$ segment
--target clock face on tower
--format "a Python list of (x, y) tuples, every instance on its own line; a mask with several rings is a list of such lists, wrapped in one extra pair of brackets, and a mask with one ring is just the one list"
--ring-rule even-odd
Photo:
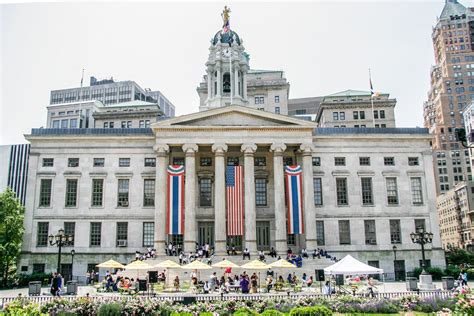
[(231, 55), (231, 51), (228, 49), (226, 49), (222, 51), (222, 56), (225, 57), (230, 57)]

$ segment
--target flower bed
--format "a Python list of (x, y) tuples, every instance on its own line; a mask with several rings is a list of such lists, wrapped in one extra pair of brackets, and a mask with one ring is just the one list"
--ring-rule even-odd
[(448, 298), (421, 298), (417, 296), (410, 296), (392, 299), (355, 297), (351, 296), (342, 296), (327, 298), (319, 298), (303, 297), (296, 299), (285, 298), (277, 299), (265, 298), (257, 300), (200, 302), (188, 305), (176, 302), (159, 300), (151, 298), (113, 299), (95, 300), (91, 298), (78, 298), (74, 300), (62, 299), (57, 299), (40, 306), (30, 301), (26, 298), (19, 299), (5, 306), (0, 315), (117, 315), (160, 315), (167, 316), (184, 315), (194, 316), (199, 315), (203, 316), (220, 315), (226, 316), (235, 315), (241, 316), (254, 315), (278, 316), (283, 314), (294, 315), (330, 315), (334, 313), (374, 313), (383, 314), (405, 312), (419, 312), (430, 313), (434, 312), (474, 315), (474, 300), (472, 292), (464, 289), (461, 293)]

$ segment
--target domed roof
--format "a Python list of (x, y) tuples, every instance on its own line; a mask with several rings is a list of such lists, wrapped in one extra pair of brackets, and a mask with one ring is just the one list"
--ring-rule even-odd
[(216, 33), (213, 39), (213, 45), (215, 45), (217, 44), (219, 40), (219, 35), (220, 37), (220, 42), (224, 44), (229, 44), (235, 38), (236, 43), (239, 45), (241, 45), (241, 43), (239, 35), (235, 32), (231, 30), (226, 31), (228, 32), (219, 31)]

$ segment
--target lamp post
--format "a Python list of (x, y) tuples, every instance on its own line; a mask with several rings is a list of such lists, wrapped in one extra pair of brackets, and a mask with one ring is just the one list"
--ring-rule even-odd
[(395, 244), (392, 248), (394, 255), (394, 277), (396, 282), (397, 280), (397, 275), (396, 266), (397, 256), (396, 258), (397, 247)]
[(56, 235), (52, 235), (52, 234), (48, 236), (50, 246), (57, 246), (58, 248), (58, 255), (57, 272), (61, 274), (61, 250), (63, 246), (73, 245), (72, 244), (74, 240), (74, 236), (73, 235), (65, 234), (64, 229), (61, 228)]
[(71, 251), (71, 281), (73, 278), (73, 269), (74, 259), (75, 251), (73, 248)]
[(397, 259), (396, 255), (397, 251), (397, 247), (395, 244), (392, 248), (394, 255), (394, 261), (398, 260)]
[(411, 233), (410, 236), (413, 243), (422, 245), (421, 246), (422, 254), (422, 274), (429, 274), (425, 271), (426, 265), (425, 252), (425, 248), (424, 248), (426, 244), (432, 243), (433, 237), (433, 233), (430, 232), (426, 232), (423, 227), (419, 226), (416, 231)]

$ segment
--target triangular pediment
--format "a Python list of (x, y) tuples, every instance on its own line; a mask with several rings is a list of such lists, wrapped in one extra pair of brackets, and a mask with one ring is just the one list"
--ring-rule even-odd
[(180, 126), (210, 126), (257, 127), (290, 127), (288, 126), (312, 128), (316, 127), (315, 123), (302, 120), (284, 115), (276, 114), (242, 106), (232, 105), (195, 113), (179, 116), (154, 123), (151, 127)]

